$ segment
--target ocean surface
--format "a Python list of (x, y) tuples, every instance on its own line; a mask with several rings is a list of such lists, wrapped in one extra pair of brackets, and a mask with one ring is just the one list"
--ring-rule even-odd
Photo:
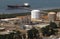
[(32, 9), (38, 9), (42, 8), (40, 9), (45, 8), (56, 8), (60, 7), (60, 0), (0, 0), (0, 14), (6, 14), (7, 13), (8, 14), (13, 13), (17, 13), (28, 12), (30, 10), (18, 9), (12, 9), (8, 10), (7, 7), (8, 9), (7, 5), (22, 5), (24, 3), (29, 3), (30, 4)]

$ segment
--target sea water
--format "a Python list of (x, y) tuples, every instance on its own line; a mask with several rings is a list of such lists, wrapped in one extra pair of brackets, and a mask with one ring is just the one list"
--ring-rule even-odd
[(7, 14), (12, 13), (19, 13), (28, 12), (30, 10), (20, 9), (8, 9), (8, 7), (6, 6), (11, 5), (23, 5), (23, 3), (27, 3), (26, 2), (30, 4), (32, 9), (36, 9), (45, 8), (53, 8), (57, 7), (55, 8), (60, 7), (60, 0), (0, 0), (0, 14), (4, 13), (2, 14), (9, 13)]

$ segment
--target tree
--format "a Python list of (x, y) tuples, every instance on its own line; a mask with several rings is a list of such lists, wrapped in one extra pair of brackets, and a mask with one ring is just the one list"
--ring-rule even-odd
[(44, 37), (45, 36), (55, 35), (56, 32), (57, 34), (58, 30), (51, 27), (50, 26), (49, 24), (48, 26), (41, 28), (41, 31)]
[(28, 38), (33, 39), (34, 38), (38, 39), (39, 37), (39, 32), (34, 26), (32, 29), (28, 31)]
[(49, 24), (48, 26), (41, 28), (41, 33), (42, 31), (43, 36), (47, 36), (49, 33)]
[(54, 22), (50, 22), (50, 27), (55, 29), (56, 27), (57, 29), (57, 24)]

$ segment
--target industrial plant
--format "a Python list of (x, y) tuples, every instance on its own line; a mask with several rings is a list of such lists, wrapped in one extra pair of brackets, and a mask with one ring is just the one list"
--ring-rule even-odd
[(28, 30), (32, 29), (33, 27), (38, 28), (42, 28), (47, 26), (50, 25), (50, 22), (55, 22), (59, 28), (60, 24), (59, 26), (60, 20), (60, 12), (55, 13), (57, 12), (48, 12), (44, 13), (46, 12), (42, 12), (39, 10), (32, 10), (31, 13), (31, 15), (22, 16), (18, 16), (14, 18), (12, 18), (0, 19), (0, 28), (1, 26), (0, 30), (0, 34), (4, 34), (2, 33), (7, 34), (8, 34), (14, 31), (15, 29), (16, 31), (19, 30), (21, 32), (25, 33), (27, 38), (27, 34), (26, 34)]

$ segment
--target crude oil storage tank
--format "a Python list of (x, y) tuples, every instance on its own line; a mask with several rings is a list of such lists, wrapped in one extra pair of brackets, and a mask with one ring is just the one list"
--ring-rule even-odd
[(57, 12), (57, 15), (56, 15), (59, 21), (60, 19), (60, 12)]
[(31, 20), (39, 20), (40, 18), (40, 10), (32, 10), (31, 13)]
[(53, 21), (53, 23), (56, 19), (56, 13), (54, 12), (50, 12), (49, 11), (48, 16), (49, 21)]

